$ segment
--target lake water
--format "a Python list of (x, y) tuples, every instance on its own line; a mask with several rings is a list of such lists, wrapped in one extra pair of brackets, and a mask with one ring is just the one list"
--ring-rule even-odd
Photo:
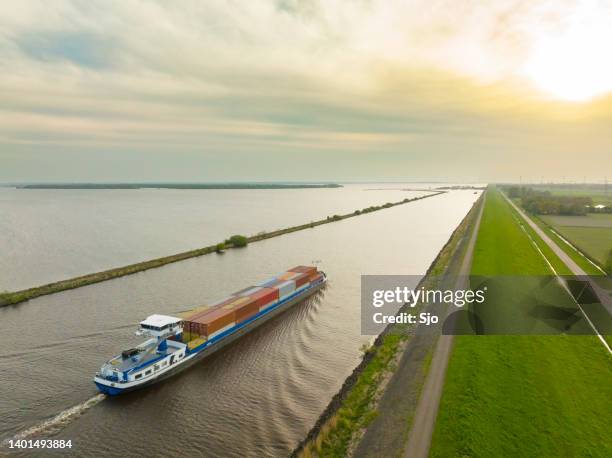
[[(305, 223), (331, 215), (344, 213), (387, 202), (392, 202), (428, 193), (402, 190), (416, 185), (347, 185), (342, 188), (267, 190), (182, 190), (160, 189), (120, 190), (51, 190), (0, 188), (0, 251), (2, 258), (0, 265), (0, 290), (16, 290), (179, 252), (217, 243), (234, 234), (253, 235), (257, 233)], [(433, 185), (417, 185), (425, 189)]]
[[(286, 456), (311, 427), (360, 359), (360, 346), (372, 338), (360, 335), (360, 274), (423, 274), (478, 196), (472, 191), (453, 191), (445, 194), (253, 244), (244, 249), (195, 258), (122, 278), (40, 298), (15, 306), (0, 308), (0, 368), (5, 396), (0, 397), (0, 439), (26, 432), (30, 437), (72, 439), (72, 455), (154, 456)], [(353, 186), (338, 190), (261, 191), (213, 191), (220, 201), (207, 191), (157, 191), (161, 206), (155, 210), (156, 191), (59, 191), (38, 191), (23, 198), (30, 202), (28, 212), (12, 201), (12, 220), (21, 224), (8, 230), (25, 247), (24, 258), (18, 263), (22, 284), (32, 284), (98, 269), (212, 243), (232, 233), (254, 233), (420, 194), (397, 190), (365, 191), (376, 186)], [(112, 399), (98, 397), (91, 378), (100, 365), (113, 354), (140, 341), (132, 334), (138, 321), (153, 313), (173, 313), (219, 298), (297, 264), (308, 264), (316, 260), (329, 277), (329, 284), (319, 295), (298, 305), (185, 372), (149, 388)], [(60, 273), (36, 265), (36, 258), (63, 265)], [(85, 210), (90, 219), (80, 220), (75, 208), (88, 209), (93, 201), (101, 211)], [(11, 272), (4, 260), (19, 260), (18, 249), (3, 259), (3, 272)], [(64, 205), (73, 209), (65, 220), (56, 214)], [(47, 241), (22, 242), (49, 232)], [(147, 210), (132, 208), (138, 200), (147, 202)], [(2, 200), (21, 191), (4, 190)], [(50, 218), (45, 230), (40, 211)], [(116, 192), (116, 203), (106, 201)], [(149, 214), (146, 225), (138, 219)], [(56, 211), (45, 207), (51, 200)], [(71, 264), (79, 260), (80, 270)]]

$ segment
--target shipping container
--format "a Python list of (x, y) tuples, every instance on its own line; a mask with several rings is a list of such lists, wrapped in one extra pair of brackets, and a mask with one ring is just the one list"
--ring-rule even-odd
[(279, 298), (282, 299), (286, 297), (295, 291), (295, 283), (293, 280), (289, 280), (278, 284), (279, 285), (275, 285), (279, 292)]
[(287, 271), (277, 276), (278, 279), (288, 281), (286, 280), (291, 280), (300, 275), (300, 273)]
[(244, 321), (253, 316), (259, 312), (259, 307), (256, 300), (252, 300), (250, 303), (245, 304), (235, 311), (236, 323), (240, 323)]
[(270, 287), (270, 285), (271, 285), (278, 282), (278, 280), (276, 277), (272, 277), (274, 278), (271, 278), (262, 282), (258, 283), (257, 286), (266, 287)]
[(206, 304), (207, 305), (202, 305), (194, 308), (191, 310), (184, 312), (179, 313), (178, 315), (182, 318), (189, 319), (197, 315), (208, 311), (212, 309), (213, 307), (212, 305)]
[(197, 332), (201, 335), (211, 336), (214, 333), (220, 329), (224, 328), (229, 325), (233, 325), (235, 322), (235, 312), (232, 310), (218, 309), (214, 309), (198, 317), (191, 321), (191, 332)]
[(208, 335), (208, 339), (212, 339), (217, 336), (227, 331), (235, 326), (235, 323), (233, 322), (229, 324)]
[(192, 350), (206, 342), (207, 338), (204, 336), (199, 336), (187, 342), (187, 345), (190, 350)]
[(250, 296), (251, 298), (255, 300), (258, 307), (261, 307), (275, 301), (279, 299), (279, 290), (275, 288), (262, 288)]
[(198, 318), (212, 311), (220, 309), (223, 305), (235, 300), (237, 298), (231, 296), (216, 302), (212, 304), (207, 308), (196, 312), (185, 317), (186, 320), (193, 321), (197, 321)]
[(317, 268), (312, 266), (296, 266), (296, 267), (289, 269), (289, 271), (294, 272), (302, 273), (313, 274), (317, 272)]
[(295, 281), (296, 287), (296, 289), (308, 283), (309, 283), (309, 278), (310, 274), (308, 273), (299, 273), (294, 279), (293, 277), (293, 281)]
[(260, 286), (253, 286), (246, 288), (237, 293), (233, 294), (236, 296), (250, 296), (258, 291), (262, 289), (262, 287)]
[(316, 274), (312, 275), (309, 277), (309, 281), (310, 283), (314, 283), (318, 281), (322, 278), (322, 274), (318, 272)]
[(223, 310), (231, 310), (236, 309), (243, 305), (248, 303), (251, 299), (248, 297), (234, 297), (233, 300), (229, 301), (221, 306), (222, 311)]

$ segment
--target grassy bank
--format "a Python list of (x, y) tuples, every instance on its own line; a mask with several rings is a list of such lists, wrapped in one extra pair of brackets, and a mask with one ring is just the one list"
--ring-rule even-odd
[[(314, 456), (341, 457), (348, 455), (359, 440), (365, 429), (377, 415), (377, 403), (385, 389), (385, 385), (397, 368), (397, 361), (411, 338), (406, 331), (406, 325), (392, 325), (385, 330), (365, 353), (362, 361), (345, 382), (340, 391), (332, 400), (304, 441), (294, 451), (293, 456), (308, 457)], [(421, 286), (434, 287), (433, 278), (445, 273), (450, 262), (463, 247), (462, 242), (477, 213), (478, 205), (475, 205), (454, 232), (429, 268)], [(421, 370), (425, 373), (432, 353), (426, 353), (421, 365)], [(412, 415), (407, 415), (404, 423), (397, 426), (403, 431), (408, 431), (408, 425)]]
[[(21, 302), (41, 296), (76, 288), (144, 271), (187, 259), (217, 252), (227, 249), (237, 248), (229, 240), (224, 243), (222, 249), (216, 244), (172, 255), (86, 275), (51, 283), (36, 287), (18, 291), (0, 293), (0, 307)], [(246, 243), (252, 243), (286, 234), (316, 227), (322, 225), (354, 217), (438, 195), (444, 192), (438, 192), (415, 198), (407, 198), (401, 201), (376, 206), (372, 206), (346, 214), (329, 216), (324, 219), (269, 232), (264, 232), (246, 238)]]
[[(609, 403), (612, 398), (612, 360), (595, 336), (559, 336), (457, 336), (449, 365), (435, 431), (430, 452), (432, 456), (611, 456), (612, 450), (609, 429), (612, 419)], [(523, 230), (513, 211), (496, 189), (490, 189), (488, 194), (474, 255), (472, 273), (476, 275), (550, 275), (549, 266), (530, 240), (528, 231)], [(539, 247), (543, 242), (535, 240)], [(560, 261), (552, 259), (553, 265)]]

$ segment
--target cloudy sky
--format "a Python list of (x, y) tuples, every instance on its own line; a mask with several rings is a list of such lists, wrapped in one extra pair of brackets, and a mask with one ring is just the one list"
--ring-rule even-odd
[(612, 163), (612, 0), (493, 1), (459, 0), (255, 0), (151, 1), (111, 0), (0, 2), (0, 182), (40, 181), (403, 180), (496, 181), (501, 180), (603, 180)]

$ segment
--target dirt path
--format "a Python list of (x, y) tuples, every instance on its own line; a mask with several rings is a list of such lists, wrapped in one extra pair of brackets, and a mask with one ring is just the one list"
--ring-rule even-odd
[[(441, 335), (438, 340), (425, 383), (416, 410), (404, 455), (406, 457), (414, 458), (427, 457), (428, 455), (436, 420), (444, 383), (446, 371), (452, 348), (454, 335)], [(469, 287), (466, 283), (471, 270), (473, 252), (484, 207), (483, 201), (474, 226), (459, 272), (459, 276), (454, 288), (461, 289)]]
[[(440, 339), (440, 328), (435, 332), (430, 331), (424, 332), (414, 331), (400, 358), (397, 368), (390, 379), (378, 403), (377, 409), (378, 415), (368, 426), (351, 456), (362, 458), (366, 457), (397, 456), (403, 453), (409, 431), (407, 423), (417, 407), (426, 375), (427, 358), (431, 356), (437, 340)], [(463, 253), (471, 253), (472, 245), (469, 229), (449, 261), (447, 271), (438, 287), (442, 289), (451, 289), (455, 287), (457, 274), (465, 269), (466, 261)], [(434, 304), (424, 309), (442, 317), (446, 311), (444, 305)], [(433, 357), (431, 371), (435, 362), (443, 357), (439, 355)], [(476, 218), (477, 223), (480, 219), (483, 203)]]

